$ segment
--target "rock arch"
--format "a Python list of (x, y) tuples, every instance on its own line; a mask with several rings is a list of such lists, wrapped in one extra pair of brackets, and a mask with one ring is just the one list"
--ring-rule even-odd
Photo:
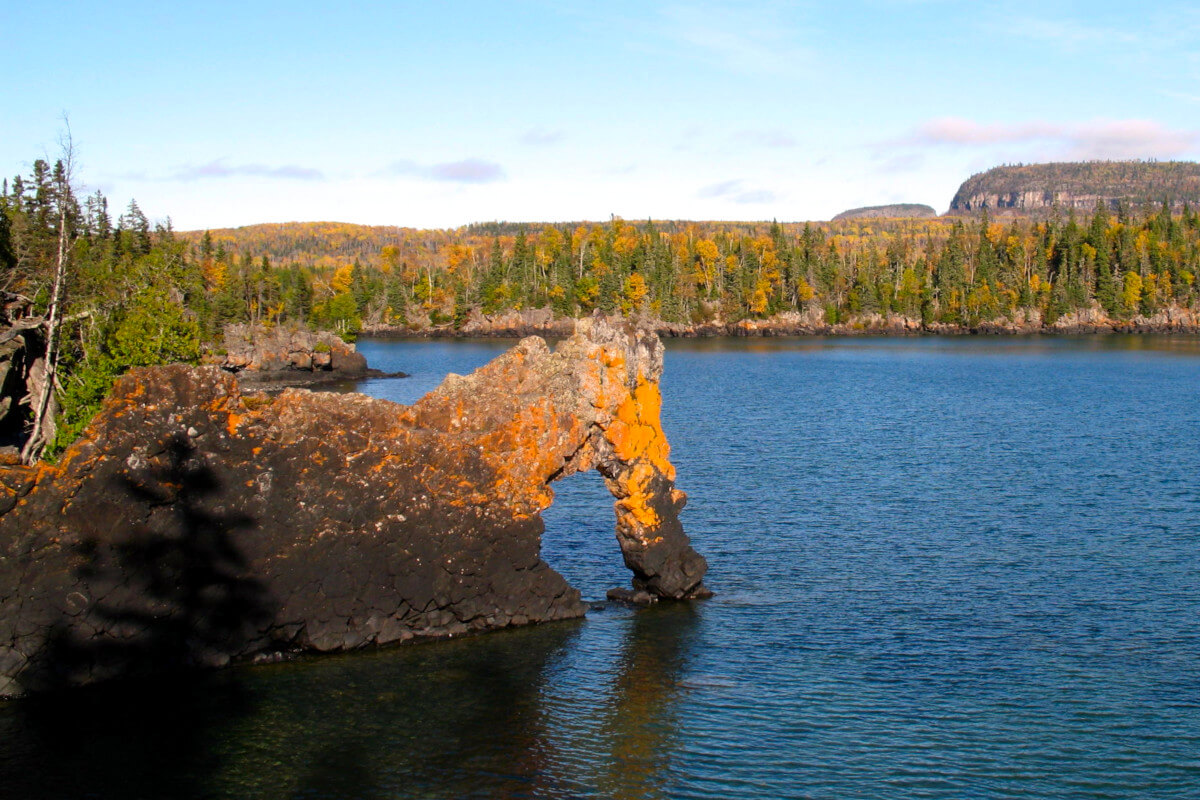
[(677, 516), (686, 498), (677, 488), (660, 419), (662, 346), (656, 336), (623, 323), (593, 317), (553, 351), (540, 338), (530, 337), (467, 377), (450, 375), (437, 390), (408, 407), (368, 397), (288, 390), (274, 397), (242, 393), (236, 378), (215, 368), (170, 367), (136, 370), (120, 380), (96, 421), (56, 466), (0, 468), (0, 642), (0, 695), (196, 664), (212, 665), (285, 651), (330, 651), (580, 616), (580, 595), (540, 558), (541, 511), (553, 501), (552, 481), (563, 475), (596, 468), (615, 497), (617, 539), (636, 586), (663, 598), (703, 597), (704, 559), (692, 549)]

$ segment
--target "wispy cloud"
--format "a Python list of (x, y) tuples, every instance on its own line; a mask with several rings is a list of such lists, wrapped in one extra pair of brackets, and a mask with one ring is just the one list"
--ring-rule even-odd
[(1091, 24), (1079, 19), (1057, 19), (1028, 16), (1014, 19), (1008, 18), (999, 26), (1008, 34), (1047, 43), (1059, 48), (1074, 50), (1085, 48), (1139, 45), (1145, 41), (1143, 32), (1125, 28), (1107, 27)]
[(638, 168), (636, 164), (631, 163), (616, 165), (610, 166), (601, 170), (602, 174), (613, 176), (623, 176), (632, 174), (636, 172)]
[(702, 187), (697, 193), (697, 197), (702, 198), (714, 198), (726, 196), (739, 191), (743, 181), (737, 180), (731, 180)]
[(474, 158), (457, 161), (437, 163), (428, 165), (419, 164), (410, 160), (401, 160), (391, 163), (377, 174), (385, 176), (411, 176), (434, 181), (471, 184), (479, 184), (499, 181), (505, 179), (505, 172), (499, 164)]
[(924, 147), (960, 146), (965, 147), (989, 147), (1002, 146), (1024, 148), (1037, 158), (1063, 158), (1073, 160), (1147, 158), (1170, 158), (1193, 152), (1200, 143), (1200, 130), (1173, 130), (1151, 120), (1122, 120), (1100, 119), (1082, 123), (1057, 123), (1038, 121), (1010, 124), (988, 124), (955, 117), (946, 117), (928, 121), (892, 145)]
[(1186, 102), (1200, 104), (1200, 94), (1164, 89), (1156, 90), (1159, 95)]
[(564, 132), (560, 130), (549, 129), (538, 127), (527, 131), (520, 137), (520, 141), (523, 145), (538, 147), (554, 145), (562, 142), (565, 138)]
[(926, 161), (925, 153), (913, 152), (908, 152), (882, 158), (876, 172), (883, 174), (893, 174), (916, 171), (922, 167)]
[(695, 195), (702, 199), (726, 199), (739, 204), (755, 204), (775, 202), (779, 199), (778, 193), (764, 189), (752, 189), (746, 188), (743, 180), (730, 180), (702, 187)]
[(670, 5), (662, 10), (665, 36), (737, 72), (759, 75), (793, 74), (810, 66), (812, 62), (811, 54), (802, 34), (786, 17), (791, 4), (777, 2), (729, 3), (709, 3)]
[(185, 182), (208, 179), (218, 179), (244, 177), (257, 177), (284, 180), (315, 181), (324, 180), (325, 176), (320, 170), (292, 164), (274, 166), (256, 163), (242, 164), (228, 164), (223, 158), (203, 164), (182, 166), (164, 180)]
[(797, 146), (797, 141), (793, 136), (782, 130), (743, 130), (733, 134), (732, 139), (735, 145), (772, 148), (788, 148)]
[(1092, 6), (1079, 6), (1079, 13), (1057, 13), (1047, 8), (1017, 14), (1007, 5), (980, 16), (980, 24), (990, 34), (1001, 37), (1026, 40), (1038, 45), (1069, 52), (1104, 52), (1108, 58), (1157, 59), (1170, 52), (1174, 56), (1194, 51), (1200, 28), (1200, 9), (1187, 2), (1172, 2), (1168, 0), (1132, 13), (1107, 13)]
[(776, 202), (779, 198), (778, 194), (769, 190), (760, 189), (743, 192), (738, 194), (733, 197), (734, 202), (741, 204), (762, 204)]

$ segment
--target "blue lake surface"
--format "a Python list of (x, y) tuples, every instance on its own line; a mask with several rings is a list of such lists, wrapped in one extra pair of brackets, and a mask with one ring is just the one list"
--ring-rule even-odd
[[(886, 338), (669, 341), (663, 382), (664, 419), (681, 488), (690, 496), (681, 520), (708, 564), (712, 600), (647, 608), (598, 607), (587, 619), (466, 639), (227, 671), (154, 686), (100, 687), (60, 698), (0, 706), (0, 790), (15, 797), (524, 798), (1200, 798), (1200, 338), (1114, 336), (1087, 338)], [(590, 599), (628, 581), (613, 534), (612, 502), (598, 474), (561, 481), (546, 520), (543, 555)], [(438, 384), (447, 372), (469, 373), (512, 343), (366, 340), (359, 345), (374, 368), (412, 372), (412, 378), (364, 381), (359, 390), (407, 404)]]

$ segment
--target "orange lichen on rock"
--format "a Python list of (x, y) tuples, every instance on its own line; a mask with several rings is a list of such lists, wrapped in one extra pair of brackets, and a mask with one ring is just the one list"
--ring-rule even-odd
[[(200, 631), (165, 653), (178, 664), (224, 664), (230, 659), (283, 650), (336, 650), (578, 616), (585, 610), (578, 594), (540, 558), (541, 511), (553, 501), (552, 481), (580, 471), (598, 470), (614, 498), (616, 538), (636, 588), (666, 599), (704, 596), (705, 560), (692, 549), (677, 516), (687, 498), (677, 488), (661, 419), (662, 345), (655, 335), (625, 323), (593, 317), (553, 350), (533, 336), (468, 376), (449, 375), (442, 385), (409, 408), (359, 395), (287, 390), (274, 397), (242, 394), (236, 378), (216, 368), (167, 367), (135, 370), (119, 380), (97, 419), (54, 467), (0, 474), (0, 584), (27, 587), (0, 599), (0, 697), (52, 677), (75, 684), (146, 667), (140, 644), (156, 642), (157, 629)], [(146, 553), (175, 552), (182, 542), (187, 557), (214, 560), (196, 573), (214, 581), (180, 598), (169, 593), (174, 581), (158, 572), (174, 566)], [(83, 656), (80, 663), (27, 672), (66, 643)], [(128, 651), (129, 664), (111, 661), (111, 653)], [(123, 627), (119, 620), (141, 620), (145, 630)], [(63, 608), (63, 597), (83, 598)]]
[(539, 512), (553, 500), (549, 482), (560, 476), (591, 469), (599, 469), (614, 497), (617, 537), (637, 586), (666, 597), (685, 597), (705, 593), (701, 580), (705, 569), (704, 560), (691, 549), (676, 516), (687, 497), (674, 487), (675, 470), (669, 459), (669, 445), (661, 424), (662, 345), (656, 336), (624, 323), (614, 324), (600, 317), (578, 322), (575, 336), (560, 343), (553, 353), (537, 336), (522, 340), (514, 349), (468, 376), (453, 376), (409, 410), (407, 422), (423, 427), (436, 427), (461, 441), (475, 443), (496, 473), (495, 489), (522, 515)]
[(230, 436), (236, 436), (240, 426), (245, 419), (245, 415), (230, 412), (227, 416), (226, 423), (226, 430)]
[(661, 394), (657, 383), (652, 383), (639, 376), (637, 384), (618, 408), (616, 418), (606, 431), (605, 436), (612, 442), (617, 458), (631, 462), (641, 460), (647, 461), (672, 481), (675, 476), (674, 466), (669, 462), (669, 445), (661, 424)]
[(617, 501), (616, 507), (620, 515), (628, 514), (644, 529), (655, 529), (661, 525), (661, 519), (650, 503), (654, 496), (654, 485), (655, 471), (653, 466), (646, 462), (639, 462), (620, 482), (620, 490), (628, 495)]

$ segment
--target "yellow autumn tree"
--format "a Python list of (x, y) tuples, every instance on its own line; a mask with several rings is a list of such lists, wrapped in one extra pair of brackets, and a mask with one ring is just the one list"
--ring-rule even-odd
[(335, 294), (341, 294), (349, 291), (352, 281), (353, 266), (350, 264), (344, 264), (335, 270), (330, 282), (330, 284)]
[(1137, 272), (1129, 271), (1125, 273), (1123, 281), (1123, 289), (1121, 295), (1122, 304), (1129, 313), (1133, 313), (1137, 311), (1141, 300), (1143, 284), (1141, 277)]
[(390, 274), (398, 267), (400, 260), (400, 251), (397, 246), (388, 244), (382, 247), (380, 253), (380, 270), (386, 274)]
[(697, 284), (703, 284), (707, 293), (711, 294), (715, 277), (715, 267), (720, 256), (717, 246), (711, 239), (701, 239), (695, 243), (696, 265), (695, 280)]
[(623, 311), (627, 314), (634, 310), (640, 309), (649, 291), (646, 281), (640, 273), (634, 272), (629, 275), (624, 284), (621, 306)]
[(224, 263), (209, 258), (204, 260), (201, 265), (201, 269), (207, 290), (211, 293), (216, 293), (223, 289), (227, 282), (227, 269)]

